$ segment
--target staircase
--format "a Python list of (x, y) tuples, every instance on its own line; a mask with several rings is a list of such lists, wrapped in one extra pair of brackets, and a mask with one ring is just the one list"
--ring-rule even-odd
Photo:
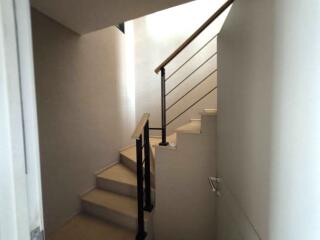
[[(73, 218), (59, 231), (49, 238), (49, 240), (61, 240), (66, 239), (71, 240), (75, 239), (96, 240), (105, 239), (120, 240), (135, 239), (137, 224), (137, 181), (136, 172), (136, 146), (130, 146), (120, 151), (120, 157), (119, 162), (103, 170), (95, 176), (96, 180), (96, 187), (81, 197), (82, 212)], [(154, 184), (154, 154), (155, 150), (154, 146), (160, 141), (156, 138), (151, 138), (152, 148), (151, 174)], [(152, 214), (146, 213), (144, 219), (148, 232), (150, 232)]]
[[(191, 119), (189, 123), (179, 127), (171, 135), (167, 135), (167, 127), (212, 92), (217, 90), (217, 86), (212, 86), (199, 98), (177, 115), (167, 121), (167, 111), (208, 79), (206, 77), (196, 84), (168, 107), (166, 105), (167, 97), (173, 90), (166, 91), (166, 82), (188, 62), (208, 45), (216, 36), (211, 39), (176, 70), (167, 77), (165, 67), (181, 52), (204, 30), (232, 4), (234, 0), (228, 0), (175, 51), (155, 69), (155, 73), (161, 73), (161, 127), (155, 128), (149, 126), (149, 114), (145, 113), (136, 127), (133, 137), (136, 141), (136, 145), (130, 146), (120, 151), (119, 162), (105, 169), (96, 175), (96, 187), (81, 197), (82, 212), (73, 218), (59, 231), (48, 240), (106, 240), (153, 239), (153, 221), (154, 217), (153, 208), (155, 204), (155, 187), (157, 187), (157, 204), (155, 214), (155, 223), (158, 227), (157, 240), (180, 239), (214, 239), (212, 228), (214, 213), (210, 209), (212, 202), (212, 197), (206, 187), (208, 176), (214, 176), (215, 148), (217, 111), (213, 109), (202, 110), (200, 119)], [(209, 60), (206, 60), (173, 88), (175, 89), (183, 84), (194, 73)], [(161, 131), (161, 137), (149, 138), (149, 130), (157, 130)], [(216, 73), (218, 69), (213, 69), (209, 75)], [(193, 189), (186, 190), (189, 185)], [(154, 177), (157, 169), (157, 179)], [(181, 195), (185, 197), (182, 202)], [(216, 51), (211, 57), (216, 56)], [(197, 220), (196, 225), (192, 220)]]
[[(81, 200), (83, 212), (102, 219), (108, 222), (111, 222), (128, 229), (135, 231), (137, 228), (137, 190), (136, 163), (136, 146), (130, 146), (120, 151), (120, 161), (114, 165), (104, 170), (96, 176), (96, 188), (82, 196)], [(144, 218), (147, 228), (150, 227), (151, 215), (152, 214), (146, 213)], [(153, 185), (154, 188), (154, 154), (153, 156), (151, 174)], [(158, 140), (156, 139), (150, 139), (154, 144), (152, 148), (154, 153), (154, 147)]]
[[(136, 146), (133, 145), (120, 150), (119, 162), (103, 170), (95, 176), (96, 180), (96, 187), (85, 194), (81, 196), (81, 202), (82, 210), (80, 214), (74, 217), (68, 222), (57, 232), (48, 239), (51, 240), (107, 240), (132, 240), (136, 238), (137, 224), (138, 215), (137, 210), (137, 183), (136, 166), (137, 162), (136, 155)], [(169, 150), (176, 150), (179, 146), (177, 144), (177, 137), (181, 134), (194, 134), (207, 133), (211, 129), (211, 124), (208, 124), (208, 116), (216, 116), (216, 110), (204, 110), (201, 114), (203, 119), (191, 119), (190, 122), (176, 129), (173, 134), (168, 136), (169, 146), (158, 146), (161, 141), (160, 137), (150, 137), (151, 153), (151, 180), (153, 192), (153, 198), (154, 200), (155, 180), (155, 170), (156, 148), (160, 148), (156, 151)], [(153, 238), (153, 229), (152, 225), (153, 219), (152, 213), (145, 212), (144, 219), (149, 240)]]

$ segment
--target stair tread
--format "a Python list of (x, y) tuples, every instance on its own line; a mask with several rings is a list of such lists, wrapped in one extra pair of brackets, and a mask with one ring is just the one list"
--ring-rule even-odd
[(200, 113), (203, 115), (211, 116), (215, 116), (217, 113), (217, 109), (205, 109)]
[[(125, 215), (135, 218), (137, 218), (137, 200), (133, 198), (122, 195), (107, 191), (96, 189), (94, 189), (88, 193), (84, 196), (82, 198), (83, 201), (91, 203), (97, 205), (101, 207), (106, 208), (119, 213)], [(146, 221), (149, 217), (149, 213), (145, 211), (145, 219)]]
[(79, 240), (83, 239), (106, 240), (130, 240), (134, 239), (136, 233), (133, 231), (128, 229), (99, 219), (94, 217), (89, 216), (85, 214), (79, 214), (74, 217), (48, 238), (50, 240)]
[[(120, 154), (124, 156), (128, 159), (133, 161), (136, 162), (136, 147), (134, 146), (132, 146), (120, 151)], [(151, 150), (154, 157), (155, 155), (155, 147), (161, 142), (161, 138), (155, 137), (151, 137), (150, 140)], [(176, 133), (170, 134), (172, 135), (167, 136), (167, 142), (175, 144), (176, 142)], [(154, 170), (154, 165), (152, 160), (151, 162), (151, 171), (153, 174)]]
[[(126, 157), (128, 159), (136, 163), (136, 148), (137, 147), (133, 146), (131, 147), (130, 147), (120, 152), (121, 155)], [(151, 141), (150, 140), (151, 150), (154, 157), (155, 155), (155, 151), (154, 147), (155, 148)], [(155, 161), (151, 160), (151, 173), (154, 173), (155, 165), (154, 167), (154, 162)]]
[(175, 132), (192, 133), (200, 133), (201, 129), (201, 121), (195, 120), (193, 120), (186, 124), (181, 126), (175, 130), (177, 131)]
[(133, 172), (128, 168), (122, 164), (121, 163), (117, 163), (119, 164), (116, 164), (110, 168), (107, 169), (98, 175), (98, 176), (96, 177), (105, 179), (119, 182), (134, 186), (136, 186), (137, 185), (136, 174)]
[(136, 162), (136, 147), (134, 146), (133, 146), (126, 148), (127, 149), (121, 151), (120, 154), (135, 162)]
[[(157, 137), (159, 138), (152, 138), (151, 137), (150, 142), (152, 146), (152, 151), (155, 151), (156, 144), (157, 146), (161, 141), (161, 137)], [(175, 144), (176, 142), (176, 133), (174, 133), (168, 136), (167, 137), (167, 141), (170, 143)]]

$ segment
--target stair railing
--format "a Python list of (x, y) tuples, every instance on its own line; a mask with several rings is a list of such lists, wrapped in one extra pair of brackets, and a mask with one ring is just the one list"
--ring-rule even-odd
[(153, 206), (151, 196), (151, 173), (150, 152), (149, 129), (149, 121), (150, 113), (144, 113), (135, 130), (131, 138), (136, 140), (136, 161), (137, 183), (137, 187), (138, 219), (138, 226), (136, 238), (138, 240), (142, 240), (146, 238), (147, 234), (145, 230), (144, 215), (144, 211), (152, 212)]
[(205, 81), (213, 74), (218, 71), (216, 69), (214, 70), (208, 75), (193, 87), (186, 93), (167, 108), (166, 105), (166, 97), (184, 82), (199, 69), (212, 58), (217, 55), (217, 51), (212, 55), (187, 76), (168, 92), (166, 92), (166, 82), (188, 62), (208, 45), (211, 41), (217, 37), (217, 34), (207, 42), (197, 51), (182, 64), (171, 74), (166, 78), (166, 71), (165, 67), (195, 39), (213, 22), (228, 8), (229, 8), (235, 0), (228, 0), (207, 20), (187, 39), (154, 70), (157, 75), (161, 71), (161, 128), (149, 128), (152, 130), (161, 130), (161, 141), (159, 145), (165, 146), (168, 145), (167, 138), (167, 126), (169, 125), (207, 96), (212, 92), (218, 88), (214, 87), (208, 91), (201, 97), (194, 102), (184, 110), (175, 117), (167, 122), (167, 111), (179, 102), (186, 96), (199, 86)]

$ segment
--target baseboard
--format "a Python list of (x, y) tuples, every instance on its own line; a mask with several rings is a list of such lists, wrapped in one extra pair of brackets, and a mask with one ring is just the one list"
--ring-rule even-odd
[(85, 195), (91, 191), (95, 189), (96, 189), (96, 185), (95, 185), (91, 187), (87, 190), (79, 194), (80, 199)]
[(46, 227), (46, 223), (44, 223), (44, 231), (46, 239), (53, 235), (53, 233), (54, 235), (56, 231), (60, 231), (58, 230), (60, 229), (65, 225), (71, 221), (71, 220), (82, 212), (81, 207), (80, 208), (80, 209), (74, 213), (64, 221), (63, 222), (63, 223), (59, 225), (55, 231), (48, 233), (47, 234)]
[(125, 147), (120, 149), (119, 151), (121, 152), (133, 147), (135, 147), (135, 144), (131, 144)]
[(119, 163), (119, 160), (111, 163), (105, 167), (95, 172), (94, 173), (95, 177), (96, 176), (108, 169)]

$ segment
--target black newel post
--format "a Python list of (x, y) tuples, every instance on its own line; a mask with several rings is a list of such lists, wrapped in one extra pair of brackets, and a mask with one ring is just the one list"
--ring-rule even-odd
[(145, 239), (146, 235), (146, 233), (144, 227), (144, 200), (143, 179), (143, 169), (142, 148), (142, 135), (140, 135), (139, 139), (136, 140), (136, 145), (137, 165), (137, 192), (138, 212), (138, 230), (136, 238), (136, 240), (141, 240)]
[(165, 97), (166, 92), (165, 75), (165, 69), (163, 68), (161, 68), (161, 109), (162, 123), (161, 121), (162, 127), (162, 140), (160, 144), (159, 145), (163, 146), (167, 146), (168, 144), (168, 142), (166, 140), (166, 95)]
[(149, 121), (147, 121), (145, 126), (144, 129), (144, 145), (145, 165), (145, 202), (146, 202), (144, 210), (151, 212), (153, 208), (151, 197), (151, 170), (150, 155), (150, 151), (149, 132)]

